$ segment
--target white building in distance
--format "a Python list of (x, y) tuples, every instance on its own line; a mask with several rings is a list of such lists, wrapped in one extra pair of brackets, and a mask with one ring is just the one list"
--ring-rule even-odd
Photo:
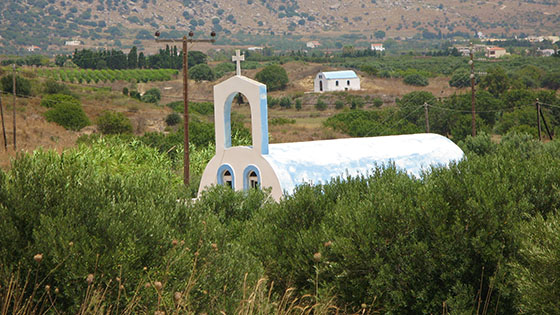
[(384, 48), (382, 43), (372, 43), (370, 49), (373, 51), (385, 51), (385, 48)]
[(318, 93), (336, 91), (360, 90), (360, 79), (354, 71), (350, 70), (344, 70), (346, 71), (341, 71), (321, 72), (316, 75), (314, 82), (314, 92)]
[(81, 45), (81, 41), (77, 40), (73, 40), (71, 41), (65, 41), (65, 46), (77, 46)]
[[(230, 78), (214, 86), (214, 102), (216, 153), (207, 165), (202, 176), (199, 191), (199, 195), (212, 185), (225, 185), (239, 191), (264, 188), (269, 189), (272, 197), (277, 200), (288, 194), (292, 194), (298, 185), (307, 184), (325, 184), (338, 177), (359, 176), (366, 176), (378, 167), (394, 166), (414, 176), (421, 176), (422, 172), (429, 171), (431, 166), (447, 166), (450, 162), (462, 159), (463, 153), (460, 148), (447, 138), (434, 134), (419, 134), (378, 137), (342, 139), (276, 144), (269, 144), (268, 139), (267, 89), (265, 85), (241, 75), (239, 62), (244, 58), (238, 54), (234, 59), (237, 63), (237, 75)], [(250, 107), (251, 117), (252, 146), (242, 146), (232, 147), (231, 136), (231, 119), (232, 101), (239, 92), (247, 98)]]

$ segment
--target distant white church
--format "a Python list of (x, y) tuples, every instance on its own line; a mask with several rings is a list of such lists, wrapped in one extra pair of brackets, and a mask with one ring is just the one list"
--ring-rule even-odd
[[(291, 194), (297, 186), (306, 183), (315, 184), (326, 183), (335, 177), (366, 175), (375, 167), (393, 164), (398, 168), (406, 171), (410, 174), (418, 176), (431, 166), (446, 166), (452, 161), (459, 161), (463, 156), (461, 149), (448, 139), (437, 134), (419, 134), (379, 137), (343, 139), (277, 144), (269, 144), (268, 139), (267, 89), (265, 85), (241, 75), (239, 63), (245, 58), (238, 53), (232, 59), (237, 62), (237, 75), (216, 85), (214, 89), (214, 102), (216, 153), (207, 166), (203, 174), (198, 194), (213, 185), (226, 185), (238, 191), (265, 187), (271, 189), (271, 196), (278, 201), (286, 194)], [(251, 116), (252, 146), (243, 146), (231, 147), (231, 108), (232, 102), (237, 93), (243, 94), (247, 99), (250, 106)]]
[(354, 71), (350, 70), (343, 71), (319, 72), (316, 76), (314, 82), (314, 92), (319, 93), (324, 92), (337, 91), (360, 90), (360, 79)]

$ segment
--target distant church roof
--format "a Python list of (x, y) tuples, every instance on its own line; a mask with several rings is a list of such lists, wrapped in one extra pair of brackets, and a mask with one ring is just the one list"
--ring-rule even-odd
[(393, 163), (397, 168), (405, 171), (409, 174), (419, 177), (422, 171), (427, 169), (431, 166), (446, 166), (453, 161), (459, 161), (463, 156), (462, 150), (448, 138), (435, 134), (414, 134), (392, 136), (327, 140), (291, 143), (269, 144), (269, 154), (263, 155), (275, 171), (285, 193), (291, 194), (295, 187), (303, 183), (309, 183), (313, 184), (326, 183), (335, 177), (348, 175), (352, 176), (367, 175), (377, 166), (382, 167)]
[(336, 71), (326, 72), (322, 72), (325, 77), (325, 79), (347, 79), (358, 78), (358, 77), (354, 71), (350, 70), (346, 70), (344, 71)]

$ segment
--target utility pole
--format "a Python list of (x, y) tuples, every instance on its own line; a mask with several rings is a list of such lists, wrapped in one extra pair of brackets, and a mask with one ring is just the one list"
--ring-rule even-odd
[(541, 112), (539, 100), (537, 97), (536, 102), (537, 116), (538, 134), (539, 141), (541, 141), (541, 123), (540, 116)]
[(474, 51), (472, 41), (470, 44), (470, 57), (469, 64), (471, 68), (470, 78), (471, 80), (471, 101), (472, 121), (472, 137), (476, 137), (476, 128), (475, 107), (475, 84), (474, 63)]
[(13, 67), (13, 140), (14, 150), (15, 152), (17, 148), (16, 141), (16, 66), (14, 62)]
[(0, 114), (2, 122), (2, 126), (3, 136), (5, 151), (7, 151), (7, 142), (5, 126), (4, 117), (3, 108), (1, 100), (1, 92), (0, 95)]
[(193, 39), (194, 34), (191, 30), (188, 34), (188, 37), (184, 35), (182, 39), (159, 39), (160, 34), (158, 30), (155, 34), (156, 42), (161, 43), (173, 43), (182, 42), (183, 46), (183, 87), (184, 109), (184, 185), (188, 187), (190, 180), (190, 172), (189, 168), (190, 164), (189, 151), (189, 126), (188, 103), (188, 43), (200, 43), (202, 42), (211, 43), (215, 42), (215, 32), (211, 32), (211, 39)]
[(426, 127), (426, 133), (428, 133), (430, 132), (429, 119), (428, 104), (426, 101), (424, 104), (425, 117)]

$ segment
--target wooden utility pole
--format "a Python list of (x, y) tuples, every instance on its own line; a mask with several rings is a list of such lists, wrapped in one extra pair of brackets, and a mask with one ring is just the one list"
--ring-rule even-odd
[(184, 35), (182, 39), (159, 39), (159, 31), (155, 33), (156, 38), (156, 42), (167, 43), (173, 43), (182, 42), (183, 46), (183, 88), (184, 110), (184, 185), (188, 186), (190, 182), (190, 168), (189, 147), (189, 126), (188, 103), (188, 43), (201, 42), (213, 43), (215, 41), (214, 37), (216, 36), (215, 32), (211, 32), (211, 39), (193, 39), (194, 34), (191, 30), (188, 34), (188, 37)]
[(470, 57), (469, 64), (471, 68), (470, 78), (471, 80), (471, 100), (472, 122), (472, 137), (476, 137), (476, 128), (475, 107), (475, 84), (474, 63), (474, 54), (473, 45), (471, 41), (470, 46)]
[(0, 114), (2, 122), (2, 126), (3, 136), (5, 151), (7, 151), (7, 142), (5, 126), (3, 108), (1, 100), (1, 92), (0, 94)]
[(428, 105), (426, 101), (424, 104), (425, 117), (426, 127), (426, 133), (428, 133), (430, 132), (429, 119)]
[(15, 152), (17, 148), (16, 139), (16, 66), (17, 65), (13, 64), (13, 140), (14, 150)]
[(540, 112), (540, 105), (538, 97), (536, 100), (536, 104), (535, 104), (537, 112), (537, 118), (538, 132), (538, 136), (540, 142), (541, 140), (541, 129)]

